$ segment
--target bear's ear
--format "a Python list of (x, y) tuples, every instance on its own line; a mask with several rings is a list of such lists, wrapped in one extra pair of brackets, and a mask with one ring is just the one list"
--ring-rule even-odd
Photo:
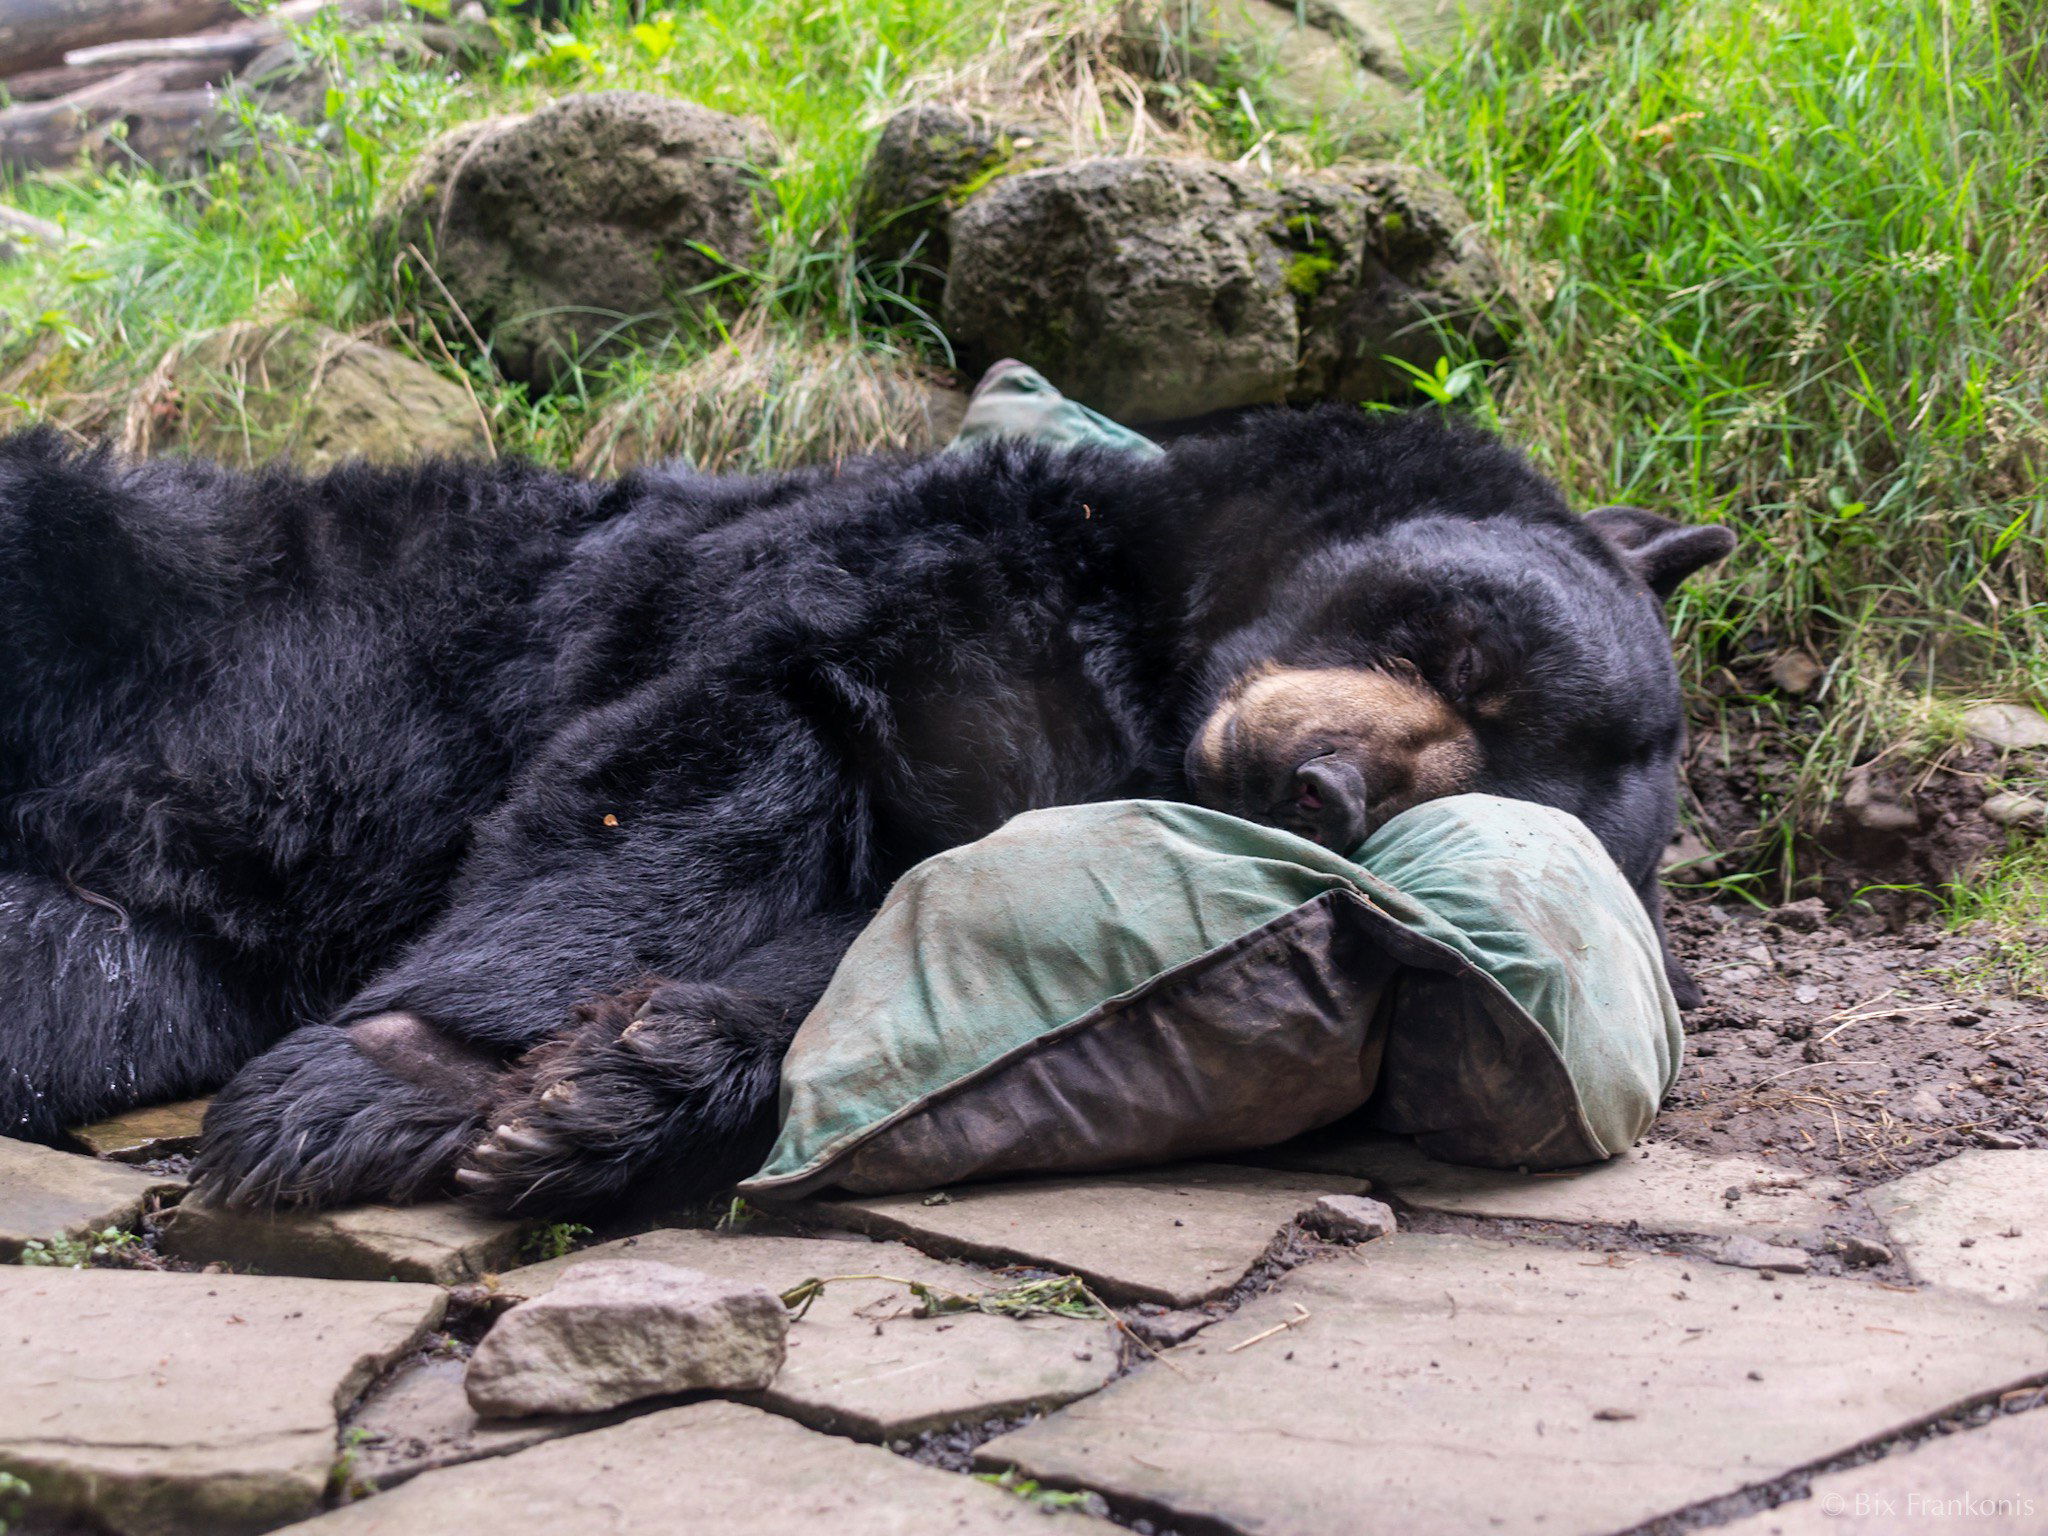
[(1729, 554), (1737, 543), (1734, 531), (1722, 525), (1683, 525), (1643, 509), (1625, 506), (1604, 506), (1588, 512), (1584, 520), (1612, 546), (1660, 599), (1668, 598), (1686, 577)]

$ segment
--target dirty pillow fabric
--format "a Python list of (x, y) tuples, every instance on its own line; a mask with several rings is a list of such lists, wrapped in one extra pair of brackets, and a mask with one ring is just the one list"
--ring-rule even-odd
[(1396, 817), (1349, 860), (1286, 832), (1184, 804), (1132, 800), (1033, 812), (907, 872), (845, 958), (784, 1059), (781, 1132), (766, 1164), (740, 1191), (754, 1198), (791, 1198), (828, 1187), (877, 1194), (1008, 1174), (1073, 1172), (1233, 1152), (1277, 1143), (1357, 1111), (1447, 1160), (1536, 1168), (1571, 1166), (1616, 1155), (1644, 1131), (1678, 1068), (1681, 1032), (1653, 930), (1621, 874), (1582, 823), (1559, 811), (1483, 795), (1436, 800)]

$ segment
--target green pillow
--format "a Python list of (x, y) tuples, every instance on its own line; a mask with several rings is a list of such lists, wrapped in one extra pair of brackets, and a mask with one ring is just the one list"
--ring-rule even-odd
[(792, 1198), (832, 1186), (863, 1194), (919, 1189), (998, 1175), (1071, 1172), (1223, 1154), (1277, 1143), (1361, 1109), (1377, 1127), (1414, 1136), (1424, 1151), (1452, 1161), (1543, 1169), (1595, 1162), (1623, 1151), (1645, 1130), (1679, 1066), (1682, 1036), (1655, 934), (1635, 895), (1594, 836), (1566, 812), (1471, 794), (1427, 803), (1391, 820), (1350, 860), (1286, 832), (1184, 804), (1128, 800), (1026, 813), (984, 839), (921, 863), (898, 882), (797, 1033), (783, 1065), (781, 1134), (765, 1166), (740, 1188), (748, 1197)]

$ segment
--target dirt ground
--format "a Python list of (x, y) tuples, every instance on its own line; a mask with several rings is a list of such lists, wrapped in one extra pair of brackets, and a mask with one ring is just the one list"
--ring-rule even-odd
[(2048, 1146), (2048, 1000), (2013, 996), (1985, 972), (1991, 941), (1920, 922), (1896, 932), (1855, 933), (1812, 900), (1765, 915), (1703, 900), (1673, 900), (1666, 910), (1674, 944), (1703, 986), (1705, 1005), (1686, 1016), (1688, 1062), (1652, 1134), (1706, 1152), (1746, 1152), (1846, 1176), (1860, 1188), (1974, 1146)]

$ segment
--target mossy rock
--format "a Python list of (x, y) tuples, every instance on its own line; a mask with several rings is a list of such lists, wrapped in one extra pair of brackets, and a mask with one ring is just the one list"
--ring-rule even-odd
[(1409, 378), (1388, 356), (1428, 368), (1442, 355), (1497, 354), (1505, 344), (1492, 315), (1502, 276), (1454, 197), (1438, 179), (1412, 167), (1380, 163), (1269, 181), (1243, 169), (1205, 162), (1125, 157), (1085, 161), (1004, 178), (969, 200), (949, 223), (952, 258), (942, 306), (943, 325), (964, 363), (977, 368), (1009, 355), (1031, 364), (1071, 397), (1122, 421), (1160, 421), (1261, 403), (1395, 399), (1411, 394)]
[(885, 123), (864, 169), (855, 218), (857, 240), (863, 255), (873, 264), (905, 263), (903, 289), (935, 296), (951, 257), (946, 224), (952, 212), (1000, 177), (1052, 163), (1060, 157), (1055, 131), (1042, 125), (1000, 121), (953, 106), (928, 103), (898, 112)]
[(765, 247), (764, 223), (777, 201), (763, 175), (777, 159), (773, 141), (763, 126), (671, 97), (615, 90), (565, 97), (532, 114), (465, 124), (431, 145), (378, 222), (376, 245), (387, 255), (416, 251), (434, 270), (420, 292), (425, 308), (452, 307), (444, 333), (453, 346), (475, 333), (488, 340), (497, 366), (508, 378), (550, 387), (577, 361), (592, 362), (725, 304), (725, 289), (757, 262)]

